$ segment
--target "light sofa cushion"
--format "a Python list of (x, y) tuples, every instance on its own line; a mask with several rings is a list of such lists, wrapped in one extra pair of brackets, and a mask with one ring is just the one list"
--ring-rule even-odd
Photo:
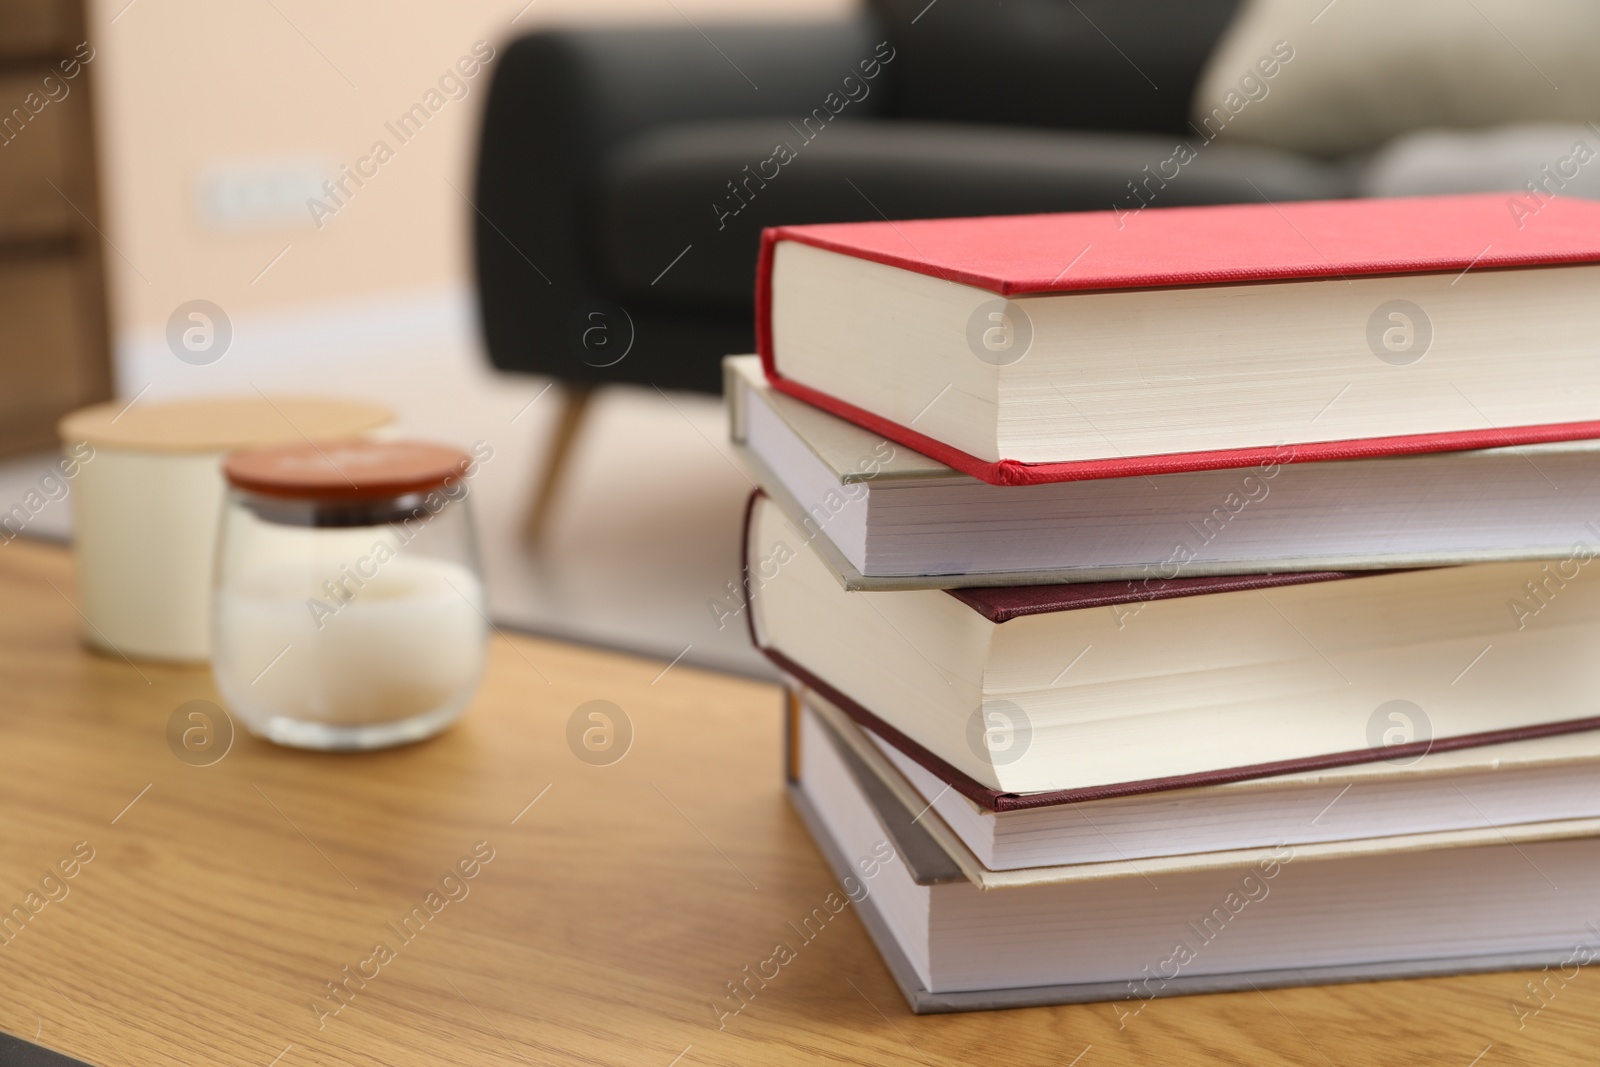
[(1593, 125), (1536, 124), (1512, 126), (1483, 131), (1425, 130), (1397, 137), (1367, 161), (1358, 181), (1362, 196), (1399, 196), (1504, 191), (1520, 212), (1555, 195), (1600, 199), (1600, 129)]
[[(1600, 114), (1600, 2), (1580, 0), (1249, 0), (1240, 10), (1203, 71), (1190, 109), (1193, 120), (1214, 136), (1329, 156), (1374, 149), (1400, 134), (1429, 127), (1480, 128), (1523, 122), (1585, 122)], [(1258, 63), (1276, 55), (1282, 69), (1269, 81), (1258, 74)]]

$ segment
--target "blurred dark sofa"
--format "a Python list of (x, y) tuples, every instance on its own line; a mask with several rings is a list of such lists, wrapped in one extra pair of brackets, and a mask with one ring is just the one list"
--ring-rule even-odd
[(752, 350), (752, 283), (760, 230), (774, 224), (1016, 213), (1338, 197), (1353, 192), (1347, 169), (1290, 152), (1210, 143), (1168, 183), (1154, 173), (1180, 144), (1204, 141), (1187, 118), (1195, 83), (1237, 5), (1229, 0), (876, 0), (858, 17), (835, 23), (545, 30), (514, 41), (497, 61), (482, 130), (476, 179), (475, 259), (483, 332), (498, 368), (551, 375), (578, 387), (618, 382), (717, 392), (721, 355)]

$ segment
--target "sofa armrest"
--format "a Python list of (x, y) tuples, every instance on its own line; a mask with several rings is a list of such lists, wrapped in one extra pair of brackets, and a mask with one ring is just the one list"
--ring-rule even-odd
[[(541, 372), (583, 381), (608, 381), (606, 374), (584, 364), (566, 345), (567, 322), (581, 302), (612, 297), (594, 251), (598, 227), (593, 212), (595, 179), (600, 158), (620, 141), (655, 125), (675, 121), (807, 114), (873, 55), (879, 39), (866, 17), (850, 21), (788, 25), (689, 26), (613, 29), (553, 29), (511, 42), (496, 65), (482, 124), (476, 181), (474, 250), (483, 335), (493, 363), (501, 369)], [(871, 93), (854, 112), (871, 115), (886, 94)]]

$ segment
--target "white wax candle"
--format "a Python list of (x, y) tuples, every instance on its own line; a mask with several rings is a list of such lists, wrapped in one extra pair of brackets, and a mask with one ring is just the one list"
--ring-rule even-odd
[[(398, 722), (468, 701), (482, 674), (488, 637), (482, 584), (468, 568), (450, 561), (404, 554), (388, 561), (345, 602), (332, 598), (321, 583), (337, 574), (337, 565), (277, 564), (231, 576), (217, 594), (213, 666), (217, 684), (230, 709), (250, 723), (262, 724), (273, 716), (337, 726)], [(313, 611), (313, 599), (324, 606)]]

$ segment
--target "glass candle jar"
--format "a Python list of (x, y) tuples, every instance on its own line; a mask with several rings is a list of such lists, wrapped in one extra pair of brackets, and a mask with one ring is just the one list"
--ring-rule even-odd
[(488, 639), (487, 611), (467, 494), (478, 461), (455, 449), (426, 443), (356, 441), (261, 448), (233, 454), (222, 467), (229, 487), (217, 556), (212, 664), (216, 684), (226, 704), (251, 732), (282, 744), (313, 749), (371, 749), (415, 741), (441, 731), (462, 713), (481, 679)]

